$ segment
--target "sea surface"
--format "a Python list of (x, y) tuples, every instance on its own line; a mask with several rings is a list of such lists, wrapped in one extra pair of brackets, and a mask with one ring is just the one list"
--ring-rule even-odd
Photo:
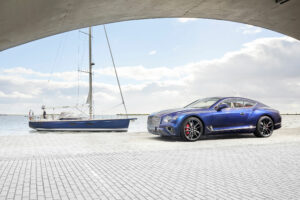
[[(42, 134), (49, 133), (53, 134), (55, 132), (47, 132), (45, 131), (39, 132), (29, 128), (28, 123), (28, 117), (26, 116), (14, 115), (0, 115), (0, 136), (3, 135), (19, 135), (38, 134)], [(130, 118), (137, 118), (137, 120), (133, 121), (131, 121), (129, 127), (128, 132), (136, 133), (139, 132), (146, 132), (147, 130), (147, 117), (149, 116), (143, 115), (139, 115), (135, 116), (130, 116)], [(100, 119), (119, 118), (124, 118), (124, 116), (116, 116), (110, 115), (112, 116), (97, 116), (96, 118)], [(65, 132), (60, 132), (63, 133), (67, 133)], [(75, 132), (73, 133), (77, 133), (79, 132)]]
[[(19, 135), (40, 134), (52, 134), (55, 132), (38, 132), (29, 128), (28, 123), (28, 117), (22, 116), (0, 116), (0, 136), (3, 135)], [(128, 131), (130, 133), (147, 132), (147, 116), (129, 116), (138, 119), (130, 122), (130, 125)], [(300, 128), (300, 115), (282, 115), (282, 128)], [(65, 133), (67, 132), (62, 132)]]

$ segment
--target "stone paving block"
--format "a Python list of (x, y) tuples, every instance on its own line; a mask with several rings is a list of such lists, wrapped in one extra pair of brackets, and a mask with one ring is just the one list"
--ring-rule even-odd
[(266, 139), (244, 136), (236, 138), (228, 137), (198, 141), (191, 143), (163, 139), (144, 133), (137, 135), (113, 133), (101, 134), (75, 134), (71, 136), (64, 134), (7, 137), (1, 136), (5, 140), (0, 140), (0, 199), (150, 199), (267, 199), (300, 199), (300, 130), (286, 130)]

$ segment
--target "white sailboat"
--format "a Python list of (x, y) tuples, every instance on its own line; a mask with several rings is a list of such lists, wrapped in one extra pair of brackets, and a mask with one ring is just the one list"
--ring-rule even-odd
[(87, 119), (77, 118), (65, 116), (63, 118), (62, 116), (57, 119), (44, 120), (42, 119), (37, 119), (34, 117), (30, 116), (29, 121), (29, 127), (39, 131), (127, 131), (129, 124), (131, 120), (136, 120), (136, 118), (128, 118), (127, 111), (120, 84), (112, 53), (110, 46), (109, 41), (106, 30), (104, 25), (105, 35), (109, 48), (119, 88), (122, 100), (126, 114), (127, 117), (123, 119), (95, 119), (93, 111), (93, 71), (92, 73), (94, 63), (92, 61), (92, 31), (90, 26), (89, 29), (89, 71), (87, 72), (89, 75), (89, 90), (88, 94), (87, 103), (89, 106), (89, 118)]

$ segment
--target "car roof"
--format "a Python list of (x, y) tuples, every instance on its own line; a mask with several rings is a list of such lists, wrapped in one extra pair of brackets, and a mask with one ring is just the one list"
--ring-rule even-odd
[(216, 103), (211, 106), (212, 107), (213, 107), (218, 104), (222, 101), (226, 99), (241, 99), (251, 101), (256, 103), (256, 105), (264, 105), (265, 107), (265, 105), (255, 100), (250, 99), (242, 97), (211, 97), (214, 98), (219, 98), (219, 99)]
[(239, 99), (244, 99), (248, 100), (258, 102), (256, 101), (255, 100), (243, 97), (217, 97), (221, 99), (219, 100), (232, 99), (230, 98)]
[(215, 103), (217, 104), (226, 99), (241, 99), (250, 101), (255, 102), (255, 103), (261, 105), (265, 105), (255, 100), (249, 99), (250, 98), (238, 97), (216, 97), (214, 98), (219, 98), (219, 100)]

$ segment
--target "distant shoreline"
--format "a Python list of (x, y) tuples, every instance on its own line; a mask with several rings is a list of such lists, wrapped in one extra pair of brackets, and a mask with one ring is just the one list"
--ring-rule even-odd
[[(0, 116), (28, 116), (28, 114), (0, 114)], [(147, 116), (150, 114), (127, 114), (128, 116)], [(126, 114), (115, 114), (113, 115), (121, 116), (125, 116)], [(58, 115), (60, 114), (56, 114), (54, 115)]]
[[(28, 114), (0, 114), (0, 116), (28, 116)], [(149, 114), (127, 114), (129, 116), (147, 116), (151, 114)], [(300, 113), (281, 113), (281, 115), (300, 115)], [(116, 114), (118, 116), (126, 116), (126, 114)], [(59, 115), (58, 113), (57, 115)]]
[(28, 116), (25, 114), (0, 114), (0, 116)]
[(115, 114), (118, 116), (127, 116), (125, 115), (132, 116), (147, 116), (151, 114)]

